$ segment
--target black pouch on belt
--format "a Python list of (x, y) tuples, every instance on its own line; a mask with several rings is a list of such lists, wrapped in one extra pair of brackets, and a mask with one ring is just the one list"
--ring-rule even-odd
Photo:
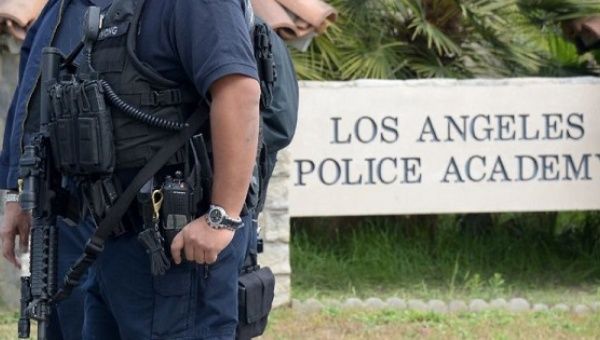
[(245, 340), (262, 335), (266, 327), (274, 296), (275, 280), (275, 276), (267, 266), (253, 271), (243, 273), (240, 277), (238, 283), (239, 321), (236, 336), (237, 340)]

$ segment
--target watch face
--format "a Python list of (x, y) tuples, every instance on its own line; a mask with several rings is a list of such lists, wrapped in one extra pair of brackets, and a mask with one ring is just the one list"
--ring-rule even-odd
[(210, 219), (212, 223), (218, 224), (221, 223), (223, 216), (223, 214), (221, 210), (217, 208), (213, 208), (209, 213), (209, 219)]

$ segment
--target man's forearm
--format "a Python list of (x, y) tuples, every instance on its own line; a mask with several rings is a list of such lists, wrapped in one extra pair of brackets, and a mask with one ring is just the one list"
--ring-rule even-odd
[(250, 181), (253, 168), (256, 159), (259, 125), (259, 110), (260, 88), (256, 80), (246, 77), (234, 75), (218, 80), (211, 89), (213, 98), (210, 115), (213, 153), (214, 160), (214, 178), (211, 202), (223, 207), (232, 218), (239, 215), (242, 209)]

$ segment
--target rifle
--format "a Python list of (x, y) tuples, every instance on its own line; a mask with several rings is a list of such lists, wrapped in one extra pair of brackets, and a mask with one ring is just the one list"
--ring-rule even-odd
[(56, 171), (52, 163), (52, 158), (48, 125), (50, 110), (48, 91), (48, 86), (58, 79), (60, 62), (65, 59), (56, 48), (45, 48), (42, 53), (41, 106), (39, 132), (34, 135), (26, 146), (20, 160), (20, 195), (19, 200), (22, 208), (31, 213), (32, 219), (30, 242), (30, 252), (22, 255), (21, 290), (21, 303), (20, 316), (18, 324), (18, 335), (20, 339), (28, 339), (30, 335), (30, 319), (37, 320), (39, 340), (47, 339), (46, 333), (51, 311), (54, 295), (57, 289), (57, 248), (58, 238), (56, 224), (56, 195), (60, 184), (61, 176)]

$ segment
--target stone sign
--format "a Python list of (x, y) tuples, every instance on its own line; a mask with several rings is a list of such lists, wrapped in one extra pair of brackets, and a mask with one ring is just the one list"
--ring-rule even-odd
[(291, 150), (290, 216), (318, 216), (520, 211), (600, 209), (600, 81), (592, 78), (560, 79), (369, 81), (338, 83), (307, 82), (302, 84), (299, 124)]

